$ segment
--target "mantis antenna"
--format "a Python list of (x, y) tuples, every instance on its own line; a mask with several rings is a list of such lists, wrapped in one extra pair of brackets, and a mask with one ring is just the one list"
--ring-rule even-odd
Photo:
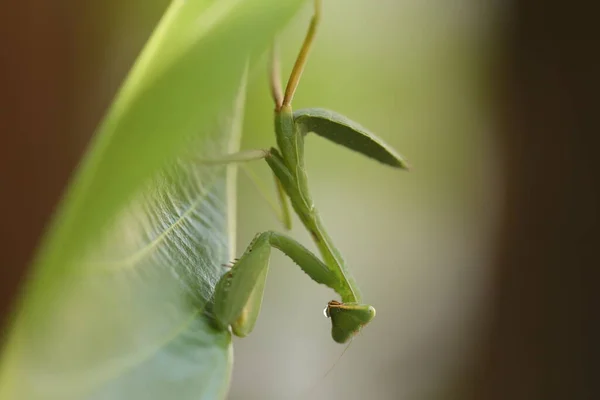
[(337, 359), (318, 381), (315, 382), (312, 386), (302, 393), (301, 398), (308, 398), (311, 393), (321, 384), (334, 369), (345, 354), (349, 348), (353, 341), (353, 339), (352, 338), (345, 347), (341, 354), (339, 355)]
[(321, 17), (321, 0), (314, 0), (314, 6), (315, 10), (309, 26), (308, 32), (306, 36), (288, 81), (283, 101), (279, 109), (286, 106), (290, 106), (297, 87), (302, 74), (316, 33), (316, 29)]

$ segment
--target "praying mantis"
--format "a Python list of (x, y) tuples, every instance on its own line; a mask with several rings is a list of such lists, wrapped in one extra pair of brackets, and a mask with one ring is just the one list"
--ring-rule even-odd
[(314, 281), (332, 289), (340, 296), (341, 301), (333, 300), (328, 303), (324, 313), (332, 322), (331, 336), (335, 342), (344, 343), (348, 341), (375, 317), (375, 307), (362, 303), (361, 294), (340, 253), (327, 233), (308, 189), (308, 180), (304, 162), (304, 139), (307, 133), (312, 132), (343, 146), (395, 168), (408, 169), (406, 161), (392, 148), (360, 125), (337, 113), (319, 108), (312, 108), (292, 111), (291, 103), (309, 54), (321, 16), (321, 0), (315, 0), (312, 20), (287, 84), (284, 94), (281, 89), (277, 56), (274, 49), (272, 59), (270, 86), (275, 105), (274, 120), (277, 147), (266, 150), (247, 151), (224, 156), (219, 162), (228, 163), (242, 162), (264, 158), (276, 178), (279, 199), (283, 212), (284, 225), (289, 228), (290, 222), (288, 199), (300, 220), (310, 234), (321, 255), (322, 260), (292, 238), (274, 231), (258, 233), (243, 254), (220, 279), (215, 288), (213, 303), (213, 312), (216, 323), (222, 329), (231, 329), (236, 336), (243, 337), (249, 334), (253, 329), (260, 311), (269, 263), (271, 248), (277, 248), (290, 258)]

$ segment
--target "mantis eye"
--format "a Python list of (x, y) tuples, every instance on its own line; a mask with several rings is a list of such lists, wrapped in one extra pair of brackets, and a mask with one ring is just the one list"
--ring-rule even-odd
[(361, 328), (370, 322), (374, 318), (376, 313), (374, 307), (367, 305), (352, 303), (342, 303), (335, 301), (330, 301), (325, 311), (326, 315), (328, 314), (332, 321), (332, 336), (334, 340), (339, 343), (345, 343), (355, 334), (359, 332)]

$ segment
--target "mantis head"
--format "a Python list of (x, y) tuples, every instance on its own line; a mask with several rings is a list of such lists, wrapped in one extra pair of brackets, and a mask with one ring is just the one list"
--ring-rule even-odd
[(325, 311), (325, 315), (332, 320), (332, 336), (334, 340), (339, 343), (345, 343), (354, 335), (359, 332), (361, 328), (370, 322), (375, 316), (376, 312), (373, 306), (354, 303), (343, 303), (333, 300), (328, 303)]

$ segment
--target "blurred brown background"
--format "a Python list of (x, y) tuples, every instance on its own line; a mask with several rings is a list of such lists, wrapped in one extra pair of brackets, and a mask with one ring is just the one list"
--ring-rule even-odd
[[(497, 13), (495, 35), (498, 51), (485, 52), (485, 80), (490, 88), (494, 127), (491, 131), (499, 159), (498, 220), (493, 238), (492, 266), (484, 304), (480, 305), (478, 339), (467, 347), (469, 362), (454, 373), (454, 384), (429, 389), (430, 398), (515, 399), (600, 399), (595, 369), (598, 352), (596, 322), (598, 299), (595, 271), (600, 264), (597, 250), (600, 203), (595, 157), (600, 145), (596, 120), (598, 62), (591, 60), (597, 51), (599, 34), (592, 3), (579, 0), (568, 2), (514, 0), (510, 6), (489, 5)], [(1, 245), (3, 278), (0, 282), (0, 313), (4, 327), (35, 248), (72, 171), (112, 96), (167, 2), (155, 1), (144, 7), (125, 6), (117, 2), (49, 2), (26, 0), (0, 4), (1, 137), (0, 160), (2, 227)], [(140, 22), (134, 31), (121, 29), (129, 18)], [(107, 63), (107, 58), (120, 57), (117, 63)], [(105, 66), (120, 65), (113, 72)]]

